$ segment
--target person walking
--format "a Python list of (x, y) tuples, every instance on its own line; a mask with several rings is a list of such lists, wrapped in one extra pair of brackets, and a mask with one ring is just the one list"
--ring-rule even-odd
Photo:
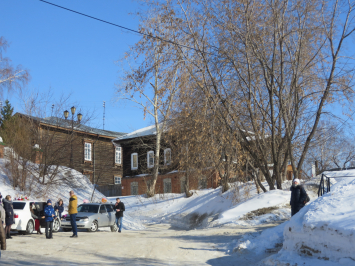
[(46, 238), (49, 239), (53, 239), (52, 232), (53, 234), (53, 221), (55, 217), (55, 214), (54, 209), (52, 205), (52, 203), (50, 199), (48, 199), (47, 204), (44, 209), (45, 220), (46, 224), (46, 230), (45, 228)]
[(58, 211), (58, 215), (60, 220), (62, 220), (62, 214), (64, 211), (64, 206), (63, 201), (64, 200), (60, 199), (59, 200), (56, 204), (54, 208), (55, 211)]
[(78, 237), (77, 230), (76, 218), (77, 214), (77, 198), (73, 191), (72, 190), (69, 192), (70, 196), (69, 203), (68, 212), (70, 216), (71, 226), (72, 226), (73, 234), (74, 235), (70, 236), (71, 238)]
[(12, 239), (11, 235), (10, 234), (12, 224), (14, 224), (14, 220), (13, 205), (12, 199), (10, 195), (8, 195), (3, 199), (3, 203), (6, 215), (5, 222), (6, 228), (5, 226), (6, 239)]
[(307, 197), (307, 194), (303, 186), (300, 185), (300, 181), (299, 179), (295, 179), (294, 178), (293, 183), (290, 189), (291, 193), (290, 206), (291, 204), (291, 216), (295, 215), (299, 210), (305, 206)]
[(118, 230), (119, 233), (121, 233), (122, 227), (123, 213), (125, 210), (125, 206), (123, 202), (122, 203), (118, 197), (116, 200), (116, 202), (114, 208), (116, 211), (115, 216), (116, 214), (116, 223)]

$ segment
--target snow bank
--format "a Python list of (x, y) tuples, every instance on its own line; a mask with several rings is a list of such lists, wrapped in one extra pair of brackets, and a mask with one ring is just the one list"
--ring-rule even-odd
[(299, 263), (302, 262), (302, 265), (355, 265), (355, 252), (354, 254), (355, 235), (355, 170), (350, 170), (346, 171), (330, 172), (324, 173), (328, 176), (334, 177), (337, 182), (331, 188), (331, 192), (324, 195), (305, 207), (290, 220), (284, 227), (284, 238), (283, 249), (277, 254), (272, 256), (263, 262), (267, 265), (285, 265), (290, 261)]
[(247, 201), (240, 204), (223, 212), (219, 216), (219, 224), (235, 223), (244, 215), (250, 212), (261, 208), (265, 208), (275, 206), (280, 206), (280, 207), (284, 205), (290, 201), (290, 191), (275, 190), (269, 191), (265, 193), (260, 194), (252, 198)]
[[(138, 228), (144, 224), (167, 223), (175, 227), (185, 229), (218, 227), (222, 226), (241, 225), (245, 226), (263, 224), (290, 218), (290, 209), (285, 207), (289, 202), (290, 198), (290, 194), (288, 185), (285, 186), (287, 191), (274, 191), (258, 194), (253, 183), (242, 183), (225, 193), (221, 193), (221, 188), (193, 191), (193, 195), (187, 199), (184, 194), (158, 194), (151, 198), (146, 198), (143, 196), (124, 196), (119, 198), (124, 202), (126, 209), (125, 215), (129, 216)], [(252, 220), (240, 220), (243, 216), (251, 211), (267, 207), (276, 207), (274, 212), (259, 216), (253, 217)], [(111, 202), (115, 202), (115, 197), (108, 198)], [(265, 182), (264, 186), (268, 187)]]

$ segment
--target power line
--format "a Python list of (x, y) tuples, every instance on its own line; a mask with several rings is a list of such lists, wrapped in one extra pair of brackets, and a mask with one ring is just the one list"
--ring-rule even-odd
[(156, 39), (182, 47), (197, 51), (198, 52), (206, 54), (215, 55), (213, 54), (208, 52), (204, 52), (198, 49), (188, 46), (181, 44), (168, 40), (162, 38), (158, 36), (153, 36), (155, 35), (148, 34), (131, 29), (114, 23), (101, 19), (82, 13), (56, 4), (43, 0), (38, 0), (40, 1), (47, 4), (66, 10), (92, 19), (108, 24), (114, 26), (118, 27), (122, 29), (136, 33), (147, 37)]

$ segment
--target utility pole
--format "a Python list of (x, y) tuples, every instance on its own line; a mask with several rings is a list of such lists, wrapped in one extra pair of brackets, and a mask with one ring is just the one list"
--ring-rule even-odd
[(104, 107), (103, 116), (103, 129), (104, 131), (105, 123), (105, 101), (103, 101), (103, 109)]

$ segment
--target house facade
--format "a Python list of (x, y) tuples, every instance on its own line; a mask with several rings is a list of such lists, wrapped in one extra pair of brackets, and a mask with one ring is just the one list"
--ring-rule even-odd
[[(138, 195), (146, 193), (146, 183), (151, 177), (154, 165), (155, 141), (156, 137), (155, 126), (150, 126), (116, 138), (113, 142), (115, 146), (121, 148), (123, 162), (122, 183), (122, 196), (133, 195)], [(174, 151), (167, 143), (162, 140), (159, 159), (159, 173), (156, 186), (156, 193), (181, 193), (185, 192), (184, 185), (186, 176), (184, 172), (177, 171), (178, 165), (174, 158)], [(219, 177), (216, 171), (211, 169), (207, 169), (193, 178), (189, 177), (189, 186), (191, 190), (207, 188), (217, 188)]]
[(41, 152), (40, 156), (36, 156), (37, 163), (46, 163), (65, 166), (72, 168), (86, 175), (91, 182), (96, 185), (99, 191), (108, 196), (121, 194), (121, 186), (123, 171), (122, 151), (120, 147), (116, 147), (112, 141), (121, 136), (125, 135), (125, 133), (109, 131), (86, 126), (76, 122), (55, 117), (41, 118), (25, 115), (17, 113), (16, 115), (30, 125), (31, 131), (32, 144), (38, 147)]

